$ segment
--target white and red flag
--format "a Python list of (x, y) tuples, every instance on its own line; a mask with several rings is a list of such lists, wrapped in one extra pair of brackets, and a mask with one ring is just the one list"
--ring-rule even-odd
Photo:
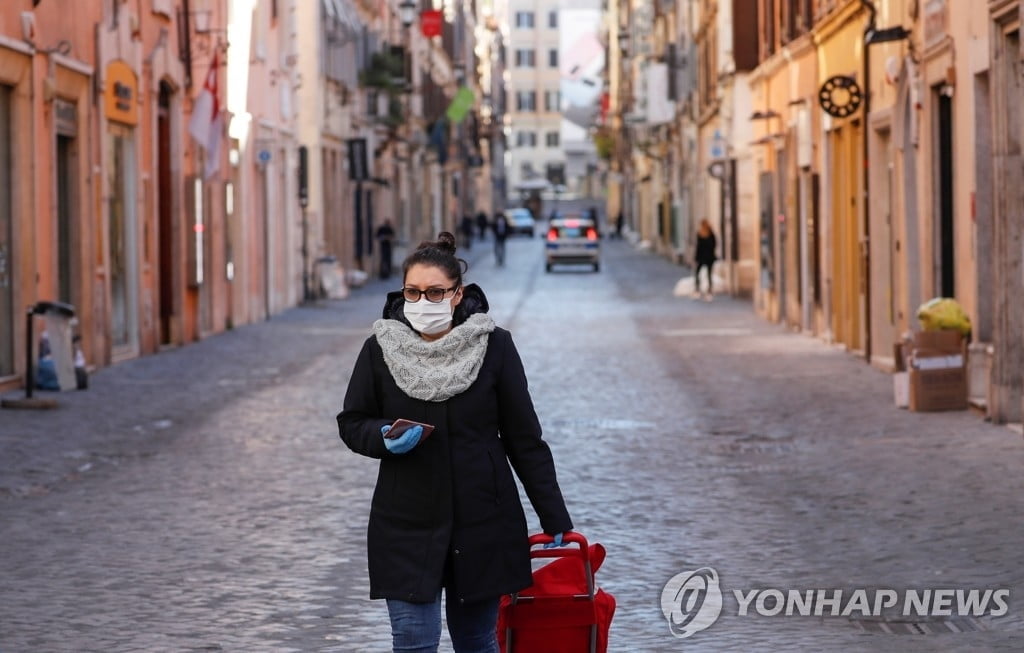
[(204, 178), (209, 178), (218, 172), (220, 161), (220, 150), (223, 131), (223, 121), (218, 92), (218, 81), (219, 53), (215, 52), (212, 62), (201, 91), (195, 99), (188, 129), (191, 136), (204, 148), (206, 157), (204, 171)]

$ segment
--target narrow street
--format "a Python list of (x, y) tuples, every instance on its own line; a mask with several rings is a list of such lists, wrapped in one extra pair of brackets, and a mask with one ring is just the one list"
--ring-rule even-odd
[[(488, 241), (461, 253), (472, 263), (466, 279), (485, 288), (495, 320), (514, 334), (576, 528), (609, 551), (597, 581), (619, 601), (611, 632), (610, 651), (753, 650), (822, 651), (936, 651), (1019, 650), (1024, 633), (1024, 520), (1024, 439), (966, 413), (917, 414), (893, 408), (890, 378), (843, 351), (757, 319), (747, 302), (717, 296), (711, 303), (671, 295), (684, 270), (617, 240), (605, 240), (601, 273), (566, 268), (544, 273), (541, 238), (510, 240), (506, 268), (495, 268)], [(99, 370), (88, 391), (61, 395), (56, 412), (0, 412), (0, 651), (389, 651), (390, 638), (385, 605), (368, 599), (364, 539), (376, 463), (350, 453), (338, 438), (335, 419), (356, 354), (381, 308), (384, 292), (401, 284), (395, 278), (354, 289), (350, 299), (303, 308), (192, 345)], [(847, 590), (862, 589), (1009, 588), (1008, 614), (887, 627), (843, 616), (739, 616), (734, 591), (760, 588)], [(675, 574), (702, 567), (718, 571), (724, 600), (721, 617), (706, 630), (682, 640), (672, 636), (660, 605), (662, 589)]]

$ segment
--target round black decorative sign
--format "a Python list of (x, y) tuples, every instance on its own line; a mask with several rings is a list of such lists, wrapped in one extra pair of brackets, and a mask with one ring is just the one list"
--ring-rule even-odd
[(823, 110), (834, 117), (844, 118), (854, 113), (859, 107), (863, 98), (862, 92), (854, 79), (848, 76), (834, 76), (825, 81), (819, 92), (819, 103)]

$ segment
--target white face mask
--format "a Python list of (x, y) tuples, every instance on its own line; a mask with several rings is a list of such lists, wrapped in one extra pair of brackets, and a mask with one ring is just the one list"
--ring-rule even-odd
[(406, 302), (404, 306), (404, 313), (413, 328), (421, 334), (432, 335), (446, 331), (452, 324), (452, 313), (451, 298), (446, 298), (439, 302), (429, 302), (424, 296), (417, 302)]

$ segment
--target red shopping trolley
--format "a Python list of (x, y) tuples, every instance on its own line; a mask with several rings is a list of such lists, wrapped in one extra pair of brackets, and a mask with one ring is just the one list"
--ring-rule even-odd
[(613, 596), (596, 587), (594, 575), (604, 560), (606, 553), (602, 544), (589, 545), (585, 537), (575, 532), (565, 533), (563, 542), (571, 545), (565, 548), (537, 549), (533, 547), (554, 541), (551, 536), (540, 534), (530, 536), (531, 558), (556, 558), (533, 572), (533, 586), (502, 598), (500, 602), (497, 632), (501, 653), (606, 653), (608, 644), (608, 634), (615, 607), (615, 600)]

